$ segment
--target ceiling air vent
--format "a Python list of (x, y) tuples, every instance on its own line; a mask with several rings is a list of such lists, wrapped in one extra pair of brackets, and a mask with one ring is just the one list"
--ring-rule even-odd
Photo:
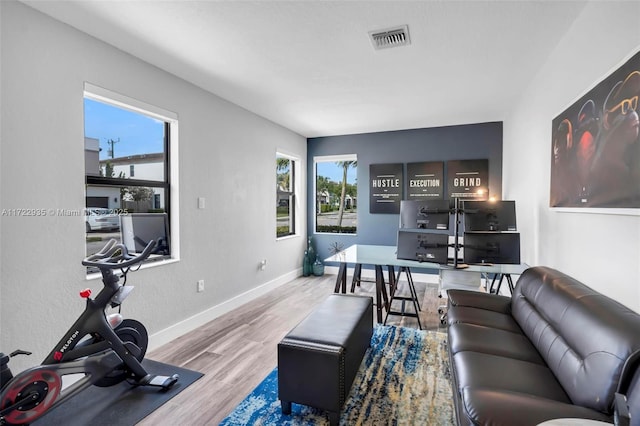
[(409, 30), (407, 25), (400, 26), (390, 29), (370, 32), (369, 34), (373, 45), (376, 50), (387, 48), (396, 47), (410, 44)]

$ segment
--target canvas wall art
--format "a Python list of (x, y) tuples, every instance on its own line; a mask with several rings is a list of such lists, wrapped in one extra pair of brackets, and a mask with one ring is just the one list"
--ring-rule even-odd
[(400, 210), (400, 203), (403, 198), (403, 163), (395, 163), (393, 164), (370, 164), (370, 171), (369, 187), (370, 199), (370, 213), (375, 213), (398, 214)]
[(447, 162), (447, 178), (448, 199), (458, 198), (466, 200), (486, 200), (490, 195), (488, 190), (489, 188), (489, 172), (488, 159), (480, 159), (476, 160), (456, 160)]
[(443, 199), (444, 191), (444, 181), (443, 177), (444, 171), (444, 162), (419, 162), (407, 164), (407, 199), (412, 200)]
[(638, 52), (554, 119), (552, 126), (550, 207), (635, 208), (640, 208), (640, 150), (638, 104), (640, 93), (640, 52)]

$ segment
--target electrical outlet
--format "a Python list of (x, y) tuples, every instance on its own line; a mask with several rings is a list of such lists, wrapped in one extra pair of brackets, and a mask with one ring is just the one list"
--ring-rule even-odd
[(264, 259), (260, 262), (260, 266), (259, 267), (261, 271), (264, 271), (266, 269), (267, 261), (268, 260)]
[(197, 292), (203, 292), (204, 290), (204, 280), (198, 280), (197, 285)]

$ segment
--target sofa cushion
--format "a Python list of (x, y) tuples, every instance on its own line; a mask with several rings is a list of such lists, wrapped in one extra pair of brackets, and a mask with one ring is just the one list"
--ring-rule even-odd
[(480, 307), (458, 306), (452, 306), (450, 305), (447, 312), (447, 320), (448, 324), (463, 323), (473, 324), (505, 330), (522, 334), (522, 331), (511, 315), (485, 309)]
[(558, 418), (580, 418), (597, 420), (609, 422), (610, 418), (603, 414), (586, 408), (533, 395), (522, 393), (506, 391), (501, 389), (489, 388), (466, 387), (462, 391), (461, 398), (465, 413), (473, 424), (486, 425), (537, 425), (547, 420)]
[(471, 324), (458, 323), (449, 325), (449, 349), (454, 354), (463, 351), (470, 351), (496, 355), (512, 358), (544, 365), (544, 362), (535, 348), (524, 334)]
[(509, 297), (490, 294), (476, 291), (464, 290), (459, 289), (457, 290), (447, 290), (448, 306), (460, 306), (477, 307), (505, 314), (511, 314), (511, 298)]
[(640, 316), (623, 305), (595, 291), (576, 280), (556, 270), (545, 267), (534, 267), (526, 270), (518, 281), (512, 300), (512, 314), (525, 334), (535, 346), (574, 404), (580, 405), (609, 413), (613, 403), (613, 396), (625, 361), (634, 350), (640, 347)]
[(457, 352), (451, 356), (457, 384), (460, 391), (467, 387), (500, 389), (506, 391), (533, 395), (566, 403), (572, 403), (552, 373), (546, 366), (535, 363), (489, 354), (469, 351)]

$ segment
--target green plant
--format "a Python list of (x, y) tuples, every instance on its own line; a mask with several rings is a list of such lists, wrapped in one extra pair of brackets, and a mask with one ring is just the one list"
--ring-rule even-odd
[(332, 242), (329, 247), (329, 251), (331, 255), (334, 255), (340, 252), (344, 249), (344, 245), (342, 243), (338, 242)]

